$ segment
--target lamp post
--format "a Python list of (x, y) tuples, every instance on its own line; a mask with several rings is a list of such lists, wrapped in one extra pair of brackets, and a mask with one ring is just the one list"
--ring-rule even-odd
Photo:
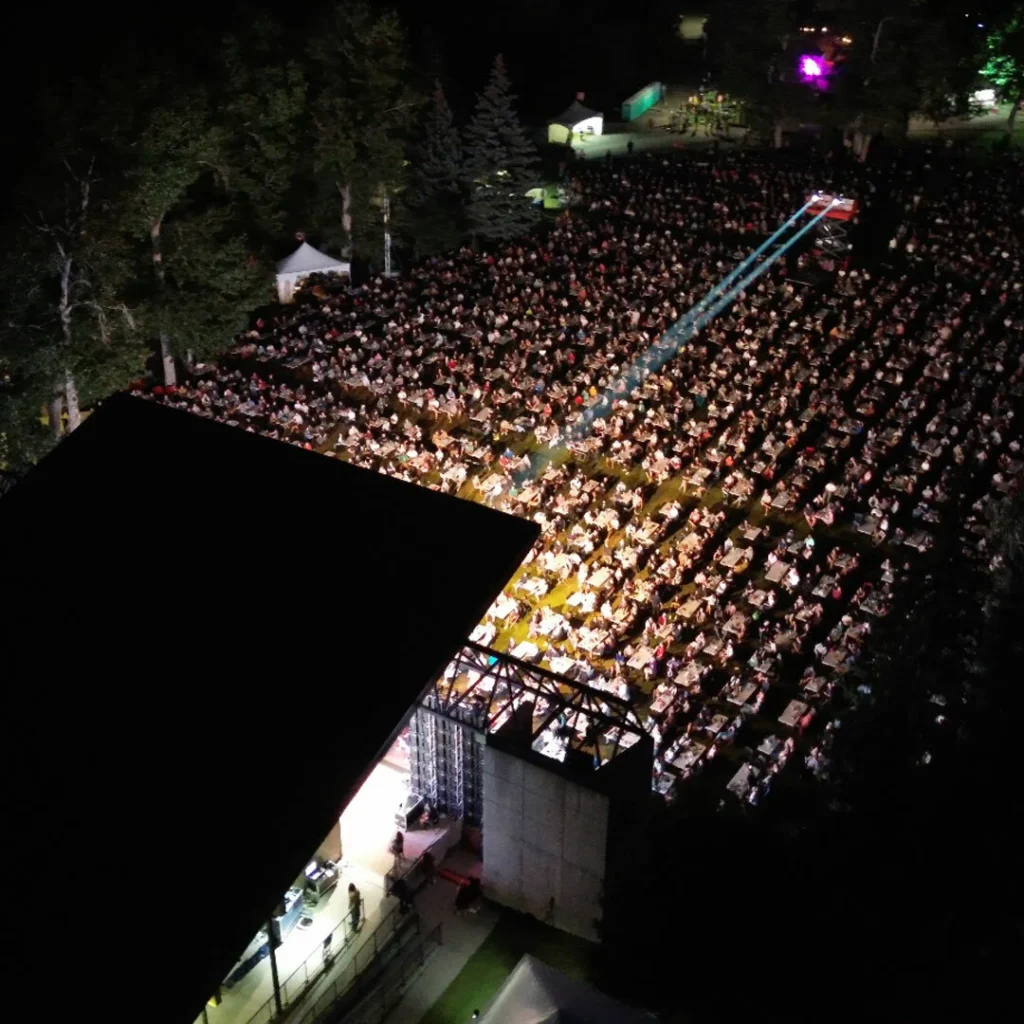
[(387, 192), (385, 192), (383, 203), (384, 245), (384, 269), (385, 277), (389, 279), (391, 275), (392, 262), (391, 261), (391, 236), (389, 228), (390, 202)]
[(277, 960), (276, 955), (276, 942), (273, 916), (267, 923), (269, 952), (270, 959), (273, 990), (273, 995), (277, 1016), (281, 1016), (283, 1012)]

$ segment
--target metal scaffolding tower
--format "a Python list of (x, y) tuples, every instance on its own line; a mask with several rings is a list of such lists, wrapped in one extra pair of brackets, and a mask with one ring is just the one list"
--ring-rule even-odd
[(852, 248), (848, 235), (848, 230), (844, 222), (830, 219), (825, 219), (818, 224), (816, 238), (818, 248), (824, 253), (841, 259), (846, 257)]
[(566, 747), (585, 754), (596, 764), (605, 764), (645, 735), (630, 705), (618, 697), (469, 641), (424, 696), (410, 722), (411, 774), (412, 790), (430, 800), (438, 809), (477, 825), (483, 820), (483, 751), (488, 733), (496, 731), (511, 720), (514, 713), (529, 712), (529, 740), (535, 749), (546, 733), (558, 729), (567, 738)]
[(482, 815), (482, 750), (485, 732), (482, 717), (469, 709), (453, 717), (444, 716), (430, 692), (416, 710), (410, 722), (411, 774), (412, 790), (425, 797), (440, 810), (473, 824), (478, 823)]

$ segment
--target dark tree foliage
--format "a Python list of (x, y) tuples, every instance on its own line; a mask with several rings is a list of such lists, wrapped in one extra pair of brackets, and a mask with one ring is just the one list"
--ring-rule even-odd
[[(744, 102), (753, 125), (774, 129), (777, 145), (782, 143), (782, 128), (789, 130), (807, 124), (843, 128), (852, 139), (856, 155), (866, 159), (872, 138), (882, 134), (898, 139), (906, 135), (911, 115), (920, 114), (937, 120), (968, 111), (968, 98), (981, 65), (980, 38), (964, 20), (963, 6), (942, 0), (874, 0), (835, 4), (815, 10), (791, 0), (722, 0), (710, 13), (707, 28), (709, 62), (720, 84)], [(794, 74), (801, 53), (814, 52), (815, 40), (801, 34), (798, 27), (807, 20), (844, 33), (853, 43), (844, 49), (824, 92), (807, 85)]]
[(412, 150), (413, 170), (407, 195), (410, 202), (420, 205), (441, 196), (452, 196), (460, 194), (462, 179), (461, 163), (462, 152), (460, 135), (455, 125), (453, 115), (440, 84), (436, 83), (430, 102), (423, 115), (419, 135)]
[(538, 155), (513, 107), (514, 101), (503, 58), (499, 55), (495, 60), (487, 87), (478, 97), (475, 113), (465, 132), (465, 154), (464, 175), (470, 188), (469, 213), (470, 228), (475, 237), (491, 241), (511, 239), (529, 230), (536, 220), (536, 211), (524, 194), (536, 184)]
[(260, 18), (238, 35), (230, 36), (223, 42), (216, 93), (220, 105), (219, 120), (223, 138), (223, 153), (220, 165), (228, 191), (239, 201), (249, 227), (265, 242), (278, 242), (288, 226), (287, 203), (292, 197), (305, 146), (305, 116), (308, 99), (308, 82), (297, 57), (282, 59), (281, 27), (267, 18)]
[(405, 198), (410, 218), (408, 234), (416, 256), (432, 255), (457, 247), (464, 233), (465, 217), (461, 138), (443, 90), (438, 82), (423, 117), (420, 130), (411, 152), (412, 171)]
[[(271, 293), (273, 261), (286, 253), (296, 228), (312, 229), (328, 244), (380, 251), (382, 199), (390, 198), (392, 227), (400, 226), (409, 145), (419, 103), (397, 18), (349, 4), (335, 6), (329, 14), (285, 26), (264, 15), (248, 16), (227, 36), (210, 20), (204, 31), (171, 40), (147, 34), (118, 49), (114, 27), (109, 27), (110, 60), (88, 62), (71, 41), (47, 51), (52, 65), (36, 74), (23, 120), (33, 127), (18, 143), (24, 155), (3, 195), (4, 263), (0, 270), (2, 409), (0, 464), (24, 466), (35, 460), (64, 428), (78, 425), (80, 410), (144, 375), (159, 352), (164, 382), (173, 383), (183, 361), (220, 355)], [(458, 243), (458, 221), (439, 244)]]
[(753, 8), (743, 0), (722, 0), (710, 15), (707, 25), (709, 58), (716, 70), (716, 79), (726, 91), (742, 99), (745, 104), (749, 123), (769, 138), (774, 137), (775, 146), (781, 145), (783, 128), (797, 128), (803, 121), (821, 117), (817, 95), (795, 76), (794, 72), (800, 52), (799, 40), (795, 31), (795, 13), (793, 4), (784, 0), (757, 0)]
[(981, 72), (990, 81), (1000, 88), (1011, 107), (1007, 125), (1008, 132), (1012, 132), (1019, 112), (1024, 100), (1024, 4), (1017, 2), (1009, 10), (997, 12), (998, 21), (985, 40), (985, 53), (986, 61)]
[(406, 150), (423, 100), (413, 86), (405, 30), (393, 13), (379, 14), (365, 4), (339, 4), (313, 27), (308, 44), (311, 84), (309, 149), (312, 155), (312, 200), (307, 209), (331, 245), (347, 254), (377, 261), (383, 245), (382, 215), (385, 198), (391, 206), (392, 223), (401, 214), (399, 200), (407, 182)]

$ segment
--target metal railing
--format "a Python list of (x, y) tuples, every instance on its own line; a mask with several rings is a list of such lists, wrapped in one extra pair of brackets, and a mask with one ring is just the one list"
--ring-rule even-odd
[(384, 877), (386, 894), (392, 894), (395, 883), (400, 879), (404, 879), (409, 887), (411, 892), (416, 893), (423, 882), (425, 874), (424, 863), (424, 857), (431, 851), (427, 850), (414, 860), (404, 860), (399, 864), (394, 865), (386, 872)]
[(453, 822), (457, 824), (459, 819), (442, 818), (446, 825), (446, 833), (437, 839), (416, 858), (412, 860), (401, 858), (384, 874), (385, 894), (392, 894), (395, 883), (400, 879), (404, 879), (411, 895), (418, 893), (428, 880), (428, 857), (435, 866), (443, 861), (452, 845), (442, 846), (450, 835)]
[(401, 914), (398, 905), (393, 905), (381, 924), (355, 952), (351, 960), (331, 978), (330, 983), (321, 988), (301, 1013), (289, 1018), (289, 1024), (312, 1024), (326, 1019), (338, 1004), (354, 995), (357, 985), (372, 984), (374, 977), (380, 973), (382, 954), (389, 954), (395, 949), (400, 950), (404, 942), (419, 935), (419, 919), (415, 911)]
[(442, 923), (439, 922), (430, 932), (416, 937), (384, 971), (377, 986), (351, 1011), (336, 1018), (325, 1018), (322, 1024), (381, 1024), (405, 995), (409, 984), (424, 966), (434, 952), (442, 943)]
[[(366, 918), (362, 917), (363, 902), (361, 898), (361, 915), (359, 928), (354, 930), (351, 924), (351, 915), (347, 912), (339, 924), (330, 934), (331, 942), (326, 946), (322, 943), (285, 979), (280, 988), (283, 1019), (306, 997), (318, 981), (337, 964), (339, 960), (355, 943), (360, 934), (367, 933), (367, 940), (357, 947), (348, 968), (358, 960), (362, 949), (372, 943), (378, 943), (378, 933), (392, 934), (398, 924), (398, 905), (383, 903)], [(246, 1024), (270, 1024), (276, 1019), (276, 1005), (273, 995), (247, 1020)]]

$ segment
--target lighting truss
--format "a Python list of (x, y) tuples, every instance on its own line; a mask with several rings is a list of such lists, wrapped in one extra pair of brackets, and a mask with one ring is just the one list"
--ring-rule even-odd
[(844, 257), (850, 252), (851, 246), (845, 224), (841, 221), (826, 219), (819, 223), (816, 240), (819, 248), (826, 253), (838, 257)]
[(483, 733), (494, 733), (512, 719), (513, 714), (532, 704), (530, 743), (533, 747), (551, 726), (564, 725), (569, 733), (569, 747), (577, 750), (598, 751), (602, 765), (641, 739), (644, 732), (629, 703), (618, 697), (473, 642), (467, 642), (422, 699), (420, 705), (423, 709)]

